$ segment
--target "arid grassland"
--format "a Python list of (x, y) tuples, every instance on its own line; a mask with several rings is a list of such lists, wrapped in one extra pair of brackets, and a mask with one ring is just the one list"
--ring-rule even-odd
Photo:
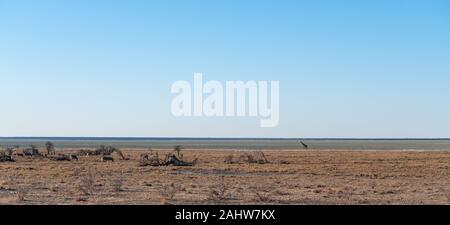
[[(66, 161), (51, 160), (47, 157), (13, 156), (14, 162), (0, 162), (0, 204), (450, 204), (450, 152), (349, 151), (311, 151), (306, 150), (292, 151), (266, 151), (258, 152), (206, 150), (182, 150), (183, 161), (190, 162), (198, 159), (194, 166), (155, 166), (142, 164), (142, 151), (127, 149), (122, 150), (125, 160), (113, 154), (114, 161), (102, 161), (100, 155), (79, 156), (78, 160)], [(156, 150), (151, 153), (162, 158), (170, 151)], [(75, 153), (74, 148), (56, 151), (65, 154)]]

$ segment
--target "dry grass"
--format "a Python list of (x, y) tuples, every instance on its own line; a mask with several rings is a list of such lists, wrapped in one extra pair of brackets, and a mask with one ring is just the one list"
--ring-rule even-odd
[[(185, 161), (192, 161), (197, 156), (201, 161), (197, 165), (190, 167), (142, 167), (138, 166), (142, 151), (124, 150), (123, 152), (130, 160), (117, 160), (107, 163), (101, 162), (100, 156), (80, 157), (80, 161), (52, 161), (45, 158), (15, 157), (16, 162), (0, 162), (0, 204), (449, 204), (450, 170), (450, 151), (436, 152), (358, 151), (264, 151), (260, 153), (250, 152), (253, 161), (264, 160), (265, 164), (251, 163), (239, 159), (248, 152), (240, 151), (191, 151), (183, 150)], [(67, 149), (62, 153), (69, 154), (79, 151), (77, 149)], [(156, 150), (162, 155), (173, 151)], [(18, 187), (22, 187), (23, 193), (17, 195)], [(232, 164), (225, 162), (231, 157)]]

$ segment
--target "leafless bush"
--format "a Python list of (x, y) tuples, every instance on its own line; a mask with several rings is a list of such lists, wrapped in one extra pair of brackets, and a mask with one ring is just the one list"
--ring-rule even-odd
[(192, 162), (193, 167), (194, 166), (198, 164), (199, 162), (199, 158), (194, 156), (194, 160)]
[(123, 191), (123, 185), (124, 183), (122, 174), (124, 173), (122, 172), (121, 172), (118, 177), (111, 180), (111, 185), (114, 192), (119, 192)]
[(271, 187), (259, 186), (253, 188), (253, 192), (256, 198), (255, 200), (261, 203), (270, 203), (272, 200), (271, 195), (272, 197), (272, 192), (271, 194), (272, 189)]
[(16, 203), (21, 203), (25, 201), (27, 190), (24, 185), (20, 182), (19, 177), (15, 176), (6, 176), (6, 178), (8, 185), (8, 189), (10, 190), (14, 190), (13, 194), (15, 195), (15, 200), (18, 202)]
[(265, 164), (270, 163), (267, 159), (265, 155), (262, 151), (260, 151), (256, 152), (246, 153), (240, 156), (240, 160), (244, 162), (244, 163), (255, 164)]
[(16, 161), (12, 158), (11, 154), (8, 154), (8, 152), (3, 150), (1, 150), (0, 153), (0, 162), (12, 162)]
[(16, 198), (16, 201), (19, 203), (21, 203), (25, 201), (26, 193), (27, 195), (27, 190), (25, 188), (21, 187), (17, 187), (16, 190), (15, 194)]
[(117, 179), (113, 179), (111, 182), (112, 187), (114, 192), (119, 192), (123, 191), (123, 179), (121, 178), (115, 178)]
[(161, 164), (161, 159), (160, 161), (158, 152), (149, 151), (151, 152), (148, 154), (141, 154), (139, 162), (139, 166), (160, 166)]
[(102, 145), (94, 151), (90, 152), (89, 151), (90, 155), (111, 155), (112, 157), (113, 153), (115, 153), (123, 160), (128, 160), (128, 158), (123, 155), (122, 151), (117, 148), (110, 146), (106, 146)]
[(256, 163), (256, 160), (255, 160), (253, 155), (249, 153), (244, 153), (244, 154), (240, 156), (240, 160), (241, 160), (246, 163)]
[(92, 168), (90, 168), (84, 173), (79, 174), (81, 175), (79, 182), (79, 186), (78, 187), (81, 192), (85, 195), (91, 195), (94, 193), (95, 189), (95, 179), (96, 179), (94, 171), (93, 172)]
[(7, 149), (5, 151), (8, 156), (12, 156), (14, 152), (15, 148), (16, 147), (7, 147)]
[(266, 158), (265, 154), (261, 151), (260, 151), (255, 154), (257, 154), (259, 159), (258, 158), (258, 163), (263, 164), (270, 163), (268, 159)]
[(167, 204), (168, 203), (172, 202), (175, 196), (181, 189), (182, 188), (178, 185), (174, 183), (170, 183), (169, 185), (163, 185), (158, 189), (159, 193), (163, 199), (163, 202)]
[(23, 152), (24, 156), (39, 157), (43, 157), (43, 156), (39, 151), (39, 150), (36, 146), (32, 145), (29, 146), (31, 147), (24, 149), (23, 148)]
[(234, 156), (232, 155), (227, 155), (225, 158), (224, 163), (229, 164), (234, 164), (235, 163), (234, 160)]
[(440, 191), (443, 193), (446, 198), (448, 203), (450, 203), (450, 189), (440, 188)]
[(93, 150), (86, 149), (82, 149), (78, 151), (77, 155), (80, 156), (85, 156), (87, 157), (92, 155), (96, 155), (95, 151)]
[(221, 205), (225, 203), (229, 200), (231, 196), (230, 189), (228, 185), (225, 181), (224, 177), (222, 177), (219, 183), (210, 187), (210, 191), (209, 193), (208, 200), (217, 205)]

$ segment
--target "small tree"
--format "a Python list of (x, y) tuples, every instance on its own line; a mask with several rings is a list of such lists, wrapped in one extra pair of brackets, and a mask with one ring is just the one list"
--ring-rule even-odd
[(45, 143), (46, 148), (48, 156), (49, 155), (54, 155), (55, 153), (55, 147), (53, 143), (49, 141)]

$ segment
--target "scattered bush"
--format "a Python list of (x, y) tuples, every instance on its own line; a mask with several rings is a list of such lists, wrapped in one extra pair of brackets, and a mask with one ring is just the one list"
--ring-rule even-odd
[(234, 156), (232, 155), (227, 155), (225, 158), (224, 163), (228, 164), (232, 164), (236, 163), (234, 160)]
[(240, 160), (244, 162), (244, 163), (255, 164), (265, 164), (270, 163), (267, 159), (265, 155), (262, 151), (257, 151), (259, 152), (244, 153), (244, 154), (240, 156)]
[(86, 149), (82, 149), (78, 151), (77, 155), (80, 156), (85, 156), (87, 157), (91, 155), (96, 155), (95, 151)]
[(0, 162), (15, 162), (15, 161), (10, 154), (9, 155), (7, 151), (2, 151), (4, 150), (0, 151)]
[(253, 192), (256, 198), (256, 202), (257, 201), (261, 203), (269, 203), (272, 201), (271, 197), (272, 195), (271, 190), (272, 192), (272, 188), (270, 187), (258, 186), (253, 188)]
[(6, 150), (7, 155), (12, 156), (14, 154), (15, 148), (13, 147), (8, 147)]
[(26, 189), (22, 187), (18, 187), (17, 189), (16, 187), (16, 193), (15, 191), (16, 197), (16, 201), (19, 203), (21, 203), (25, 201), (25, 196), (26, 198), (27, 191)]
[(159, 191), (159, 193), (163, 199), (163, 203), (168, 204), (170, 204), (173, 200), (175, 196), (181, 189), (182, 188), (178, 185), (174, 183), (170, 183), (169, 185), (163, 185), (158, 189)]
[(79, 175), (80, 177), (78, 189), (85, 195), (91, 195), (94, 193), (95, 189), (95, 181), (96, 179), (94, 171), (93, 172), (92, 168), (89, 168), (88, 170), (83, 173), (83, 172), (78, 171), (75, 173), (80, 173)]
[(141, 154), (139, 162), (139, 166), (160, 166), (161, 164), (161, 159), (160, 161), (158, 152), (149, 151), (151, 152), (148, 154)]
[(112, 179), (111, 181), (111, 185), (114, 192), (122, 192), (123, 190), (123, 180), (120, 176), (119, 178)]
[(198, 160), (196, 157), (192, 162), (188, 162), (178, 159), (175, 154), (173, 154), (169, 153), (165, 155), (165, 159), (161, 161), (157, 152), (156, 153), (150, 152), (150, 154), (141, 154), (141, 156), (139, 162), (139, 166), (167, 166), (171, 165), (176, 166), (193, 166), (197, 164)]
[(231, 195), (230, 192), (228, 184), (225, 182), (225, 178), (223, 177), (222, 177), (220, 182), (216, 185), (211, 186), (208, 198), (208, 200), (217, 205), (221, 205), (225, 203), (229, 200)]
[(37, 147), (33, 145), (30, 145), (30, 147), (23, 150), (23, 152), (24, 156), (39, 157), (43, 157), (43, 156), (39, 151)]
[(126, 160), (127, 159), (120, 150), (116, 148), (111, 146), (107, 146), (101, 145), (100, 147), (96, 149), (93, 153), (95, 155), (111, 155), (112, 157), (113, 153), (116, 153), (122, 160)]

